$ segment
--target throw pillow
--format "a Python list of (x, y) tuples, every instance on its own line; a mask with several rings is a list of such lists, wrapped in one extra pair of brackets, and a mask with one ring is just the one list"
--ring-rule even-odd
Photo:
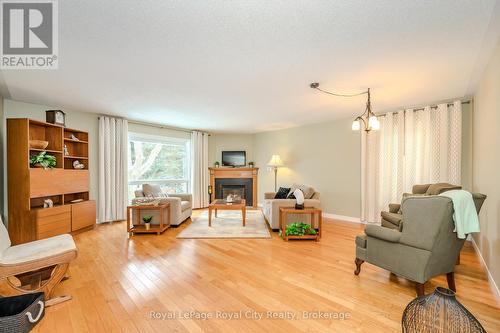
[(294, 196), (295, 189), (294, 191), (290, 191), (290, 192), (287, 197), (287, 199), (296, 199), (295, 194)]
[(311, 199), (315, 192), (314, 188), (311, 187), (306, 185), (294, 183), (291, 187), (289, 194), (289, 195), (294, 193), (296, 189), (300, 189), (303, 192), (305, 200), (306, 199)]
[(286, 199), (289, 192), (290, 192), (290, 188), (282, 187), (280, 187), (278, 191), (278, 193), (277, 191), (273, 199)]
[(450, 190), (461, 189), (461, 186), (449, 184), (447, 183), (437, 183), (435, 184), (431, 184), (428, 189), (426, 193), (428, 195), (438, 195), (442, 193), (443, 192)]
[(306, 199), (311, 199), (315, 192), (314, 188), (310, 187), (306, 185), (302, 185), (298, 188), (303, 192), (305, 200)]
[(163, 193), (161, 189), (160, 185), (150, 184), (143, 184), (142, 187), (145, 197), (162, 197)]

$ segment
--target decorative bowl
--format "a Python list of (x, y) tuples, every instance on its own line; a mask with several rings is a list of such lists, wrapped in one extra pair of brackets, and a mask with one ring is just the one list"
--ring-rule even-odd
[(48, 141), (40, 140), (29, 140), (29, 144), (30, 148), (39, 149), (44, 149), (48, 146), (49, 142)]

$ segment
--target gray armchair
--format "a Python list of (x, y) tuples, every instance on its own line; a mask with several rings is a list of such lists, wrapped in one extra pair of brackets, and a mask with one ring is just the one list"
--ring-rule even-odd
[[(425, 282), (438, 275), (446, 274), (449, 288), (456, 291), (454, 280), (454, 272), (455, 264), (465, 240), (457, 238), (454, 228), (453, 213), (453, 204), (450, 198), (439, 196), (423, 196), (404, 199), (402, 203), (402, 214), (404, 221), (404, 228), (400, 231), (376, 225), (368, 225), (365, 229), (365, 235), (356, 237), (356, 266), (355, 275), (360, 274), (361, 264), (365, 261), (390, 271), (397, 275), (416, 282), (416, 291), (419, 296), (425, 294)], [(478, 213), (486, 197), (481, 194), (474, 194), (474, 200)]]
[[(403, 199), (412, 196), (421, 196), (438, 195), (443, 192), (456, 189), (461, 189), (461, 186), (447, 183), (437, 183), (433, 184), (414, 185), (412, 189), (412, 193), (403, 193)], [(389, 211), (381, 211), (381, 225), (388, 228), (402, 230), (402, 223), (401, 205), (396, 203), (389, 203)]]

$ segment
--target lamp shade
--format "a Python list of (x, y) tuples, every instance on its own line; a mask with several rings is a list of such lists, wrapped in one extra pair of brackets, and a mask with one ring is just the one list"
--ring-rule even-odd
[(352, 130), (355, 131), (359, 131), (360, 129), (360, 121), (357, 119), (353, 121), (352, 126)]
[(376, 116), (371, 116), (368, 122), (370, 129), (375, 130), (379, 130), (380, 128), (380, 123)]
[(279, 155), (275, 154), (277, 155), (272, 155), (271, 159), (270, 160), (267, 165), (271, 167), (278, 167), (283, 166), (283, 163)]

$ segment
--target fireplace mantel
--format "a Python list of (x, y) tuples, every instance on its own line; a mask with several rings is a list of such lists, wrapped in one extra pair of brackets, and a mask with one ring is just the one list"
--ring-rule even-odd
[(212, 202), (215, 198), (215, 179), (219, 178), (232, 179), (252, 179), (252, 207), (255, 208), (257, 207), (257, 182), (258, 168), (249, 168), (245, 167), (241, 168), (225, 168), (223, 167), (215, 168), (209, 167), (210, 179), (210, 185), (212, 189), (211, 198)]

